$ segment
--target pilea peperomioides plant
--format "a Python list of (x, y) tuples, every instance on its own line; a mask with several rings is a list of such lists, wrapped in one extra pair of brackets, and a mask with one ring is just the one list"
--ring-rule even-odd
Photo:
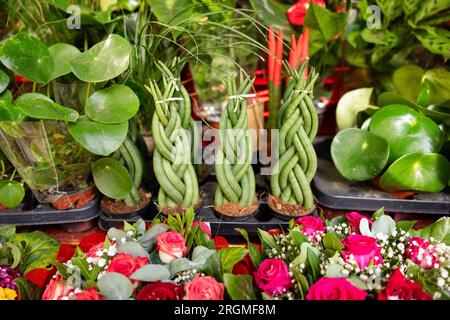
[(189, 207), (198, 206), (200, 202), (198, 182), (192, 162), (192, 141), (195, 141), (195, 129), (191, 115), (191, 105), (189, 96), (186, 90), (182, 85), (180, 79), (175, 77), (172, 73), (163, 63), (159, 63), (159, 67), (163, 75), (162, 91), (154, 80), (150, 81), (149, 90), (155, 101), (155, 112), (152, 119), (152, 131), (155, 143), (155, 149), (153, 155), (153, 165), (156, 178), (160, 186), (158, 194), (158, 207), (163, 213), (172, 214), (185, 212)]
[(253, 153), (252, 148), (252, 138), (248, 129), (248, 123), (247, 104), (245, 98), (252, 86), (253, 82), (249, 77), (244, 82), (241, 75), (241, 82), (239, 88), (236, 88), (236, 84), (234, 78), (230, 77), (226, 82), (228, 102), (222, 113), (220, 123), (220, 146), (217, 153), (215, 161), (215, 169), (218, 185), (216, 190), (214, 203), (216, 211), (225, 217), (240, 218), (247, 217), (253, 213), (259, 206), (258, 200), (255, 194), (255, 176), (251, 165)]
[(310, 183), (317, 169), (317, 159), (312, 142), (317, 133), (318, 125), (318, 118), (316, 110), (312, 102), (313, 98), (312, 94), (315, 81), (318, 75), (313, 68), (306, 79), (304, 75), (307, 67), (307, 60), (297, 69), (290, 69), (290, 76), (284, 96), (283, 103), (279, 115), (279, 159), (275, 166), (271, 181), (272, 195), (269, 196), (269, 204), (272, 209), (282, 215), (291, 216), (298, 216), (307, 214), (315, 209), (314, 197), (310, 187)]

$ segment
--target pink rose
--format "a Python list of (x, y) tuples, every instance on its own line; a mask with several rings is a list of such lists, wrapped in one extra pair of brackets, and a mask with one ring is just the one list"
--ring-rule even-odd
[(257, 284), (260, 289), (270, 296), (275, 295), (279, 295), (283, 293), (287, 290), (293, 287), (289, 273), (288, 269), (285, 262), (279, 258), (273, 259), (267, 259), (262, 262), (256, 272), (254, 272), (254, 277)]
[(193, 228), (198, 225), (200, 229), (204, 231), (209, 237), (210, 238), (212, 238), (212, 234), (211, 229), (208, 223), (195, 221), (192, 225)]
[(419, 237), (411, 237), (406, 248), (406, 253), (408, 258), (415, 263), (425, 269), (432, 268), (436, 264), (441, 264), (437, 256), (436, 250), (434, 246), (430, 244), (430, 242), (426, 240)]
[(356, 262), (361, 270), (365, 269), (372, 262), (373, 265), (377, 265), (383, 263), (383, 260), (381, 256), (381, 247), (377, 244), (377, 240), (372, 237), (361, 235), (348, 235), (343, 241), (345, 248), (342, 252), (345, 260), (348, 261), (353, 258)]
[(114, 257), (110, 262), (106, 271), (109, 272), (114, 272), (122, 274), (128, 277), (136, 271), (142, 267), (148, 264), (148, 258), (140, 257), (134, 258), (132, 254), (120, 253)]
[(99, 259), (100, 257), (100, 256), (96, 254), (102, 252), (103, 255), (104, 242), (101, 242), (96, 245), (90, 248), (88, 252), (86, 253), (86, 257), (94, 258), (95, 259)]
[(318, 218), (311, 216), (303, 216), (305, 217), (301, 217), (296, 220), (296, 224), (300, 225), (304, 228), (301, 228), (301, 232), (308, 236), (308, 237), (313, 236), (318, 232), (325, 232), (326, 230), (322, 220)]
[(210, 276), (205, 276), (203, 277), (198, 277), (194, 279), (190, 282), (185, 285), (185, 291), (186, 293), (185, 300), (224, 300), (224, 284), (219, 282), (214, 278)]
[(400, 269), (395, 269), (390, 277), (388, 282), (384, 290), (378, 294), (378, 300), (433, 300), (428, 294), (424, 292), (419, 284), (406, 278), (403, 274)]
[(352, 232), (356, 233), (360, 233), (360, 221), (363, 219), (367, 219), (370, 226), (373, 223), (370, 217), (366, 215), (361, 214), (357, 212), (353, 211), (346, 214), (346, 218), (348, 221), (350, 225), (351, 229)]
[(308, 293), (306, 297), (307, 300), (366, 300), (367, 292), (360, 289), (351, 284), (346, 278), (321, 278), (315, 283), (311, 286)]
[(169, 264), (172, 260), (182, 258), (187, 252), (187, 248), (185, 244), (186, 242), (182, 235), (174, 231), (170, 231), (172, 232), (167, 232), (162, 234), (158, 236), (157, 241), (157, 249), (159, 252), (159, 256), (162, 262)]
[(46, 288), (42, 296), (42, 300), (62, 300), (63, 297), (68, 297), (68, 295), (74, 291), (74, 288), (65, 284), (64, 281), (60, 281), (59, 279), (52, 279), (46, 287)]

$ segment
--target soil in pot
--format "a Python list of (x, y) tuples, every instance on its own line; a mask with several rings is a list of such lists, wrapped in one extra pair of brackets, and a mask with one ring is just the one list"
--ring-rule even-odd
[(141, 187), (140, 192), (141, 199), (140, 203), (134, 206), (130, 206), (126, 205), (124, 201), (118, 201), (105, 196), (101, 202), (101, 207), (104, 213), (111, 215), (126, 215), (137, 212), (141, 210), (147, 206), (150, 202), (151, 197), (151, 193), (144, 191)]
[(255, 196), (253, 204), (249, 206), (243, 207), (240, 206), (239, 203), (232, 203), (228, 202), (218, 207), (214, 207), (214, 209), (219, 218), (226, 220), (240, 221), (244, 221), (253, 216), (256, 212), (259, 207), (259, 199)]
[(85, 207), (87, 205), (96, 197), (97, 191), (94, 187), (90, 187), (82, 191), (71, 194), (64, 195), (52, 203), (53, 208), (60, 210), (76, 209)]
[[(168, 207), (160, 208), (157, 204), (157, 209), (162, 213), (166, 215), (172, 215), (183, 214), (190, 208), (186, 208), (180, 205), (178, 205), (174, 207)], [(195, 211), (199, 208), (202, 202), (202, 201), (201, 197), (198, 202), (193, 206)]]
[(277, 197), (273, 195), (268, 195), (268, 204), (277, 217), (283, 220), (289, 220), (295, 218), (312, 214), (315, 212), (316, 208), (315, 206), (309, 209), (304, 209), (301, 205), (288, 203), (281, 200)]

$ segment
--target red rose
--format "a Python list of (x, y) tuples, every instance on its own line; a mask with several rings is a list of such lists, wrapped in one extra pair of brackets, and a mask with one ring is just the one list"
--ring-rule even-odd
[(162, 234), (157, 237), (157, 249), (159, 252), (159, 257), (163, 263), (169, 264), (172, 260), (182, 258), (187, 252), (186, 242), (182, 235), (175, 231), (167, 232)]
[(377, 240), (372, 237), (361, 235), (349, 235), (344, 239), (343, 243), (346, 249), (342, 251), (344, 258), (347, 261), (354, 259), (361, 270), (366, 269), (368, 265), (372, 262), (373, 265), (377, 265), (383, 263), (383, 260), (381, 256), (381, 247), (377, 244)]
[[(289, 8), (286, 14), (290, 23), (295, 26), (303, 26), (304, 24), (305, 19), (307, 11), (310, 5), (310, 0), (298, 0), (296, 3)], [(318, 5), (324, 8), (326, 7), (324, 0), (314, 0), (313, 2), (317, 5)]]
[(348, 221), (350, 225), (351, 229), (352, 232), (360, 234), (360, 221), (363, 219), (367, 219), (370, 226), (373, 223), (370, 217), (366, 215), (361, 214), (357, 212), (353, 211), (346, 214), (346, 218)]
[(440, 264), (440, 261), (438, 259), (435, 247), (428, 241), (419, 237), (411, 237), (406, 248), (407, 257), (412, 261), (423, 268), (427, 269), (431, 268), (436, 264)]
[(128, 277), (135, 272), (135, 271), (148, 264), (148, 258), (140, 257), (135, 258), (130, 254), (123, 253), (119, 253), (118, 255), (111, 260), (106, 271), (109, 272), (113, 272), (120, 273)]
[(74, 300), (103, 300), (107, 299), (103, 296), (100, 296), (98, 292), (95, 288), (90, 288), (92, 289), (85, 290), (81, 292), (76, 294), (76, 299)]
[(186, 294), (185, 300), (224, 300), (224, 284), (219, 282), (214, 278), (210, 276), (205, 276), (203, 277), (198, 277), (186, 284), (185, 288)]
[(149, 284), (142, 288), (137, 295), (137, 300), (182, 300), (184, 295), (184, 291), (183, 286), (165, 282), (158, 281), (154, 283)]
[(307, 295), (306, 299), (309, 300), (365, 300), (368, 293), (360, 289), (351, 284), (346, 278), (321, 278), (315, 283), (311, 286)]
[(424, 292), (419, 284), (406, 278), (400, 270), (401, 269), (395, 269), (392, 274), (384, 290), (378, 294), (378, 300), (430, 300), (432, 299), (428, 294)]

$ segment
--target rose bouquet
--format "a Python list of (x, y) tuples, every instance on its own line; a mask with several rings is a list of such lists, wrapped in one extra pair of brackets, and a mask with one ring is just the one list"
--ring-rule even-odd
[(243, 279), (247, 287), (252, 287), (252, 275), (235, 275), (232, 270), (241, 260), (245, 260), (247, 249), (240, 247), (231, 247), (216, 243), (211, 237), (211, 231), (208, 224), (194, 221), (194, 210), (188, 210), (184, 215), (170, 216), (163, 222), (156, 218), (148, 227), (142, 219), (132, 225), (125, 222), (123, 229), (110, 228), (105, 239), (97, 244), (75, 249), (74, 256), (65, 263), (55, 262), (58, 271), (47, 286), (43, 296), (44, 300), (124, 300), (129, 299), (148, 300), (223, 300), (227, 295), (231, 298), (238, 298), (241, 279)]
[(416, 221), (395, 221), (380, 209), (371, 217), (352, 212), (329, 221), (321, 218), (306, 216), (291, 222), (288, 232), (270, 233), (259, 229), (263, 252), (260, 257), (254, 249), (254, 279), (263, 299), (347, 300), (363, 300), (367, 299), (390, 300), (413, 300), (450, 299), (450, 280), (448, 276), (450, 265), (450, 220), (445, 217), (426, 227), (419, 230), (412, 229)]

